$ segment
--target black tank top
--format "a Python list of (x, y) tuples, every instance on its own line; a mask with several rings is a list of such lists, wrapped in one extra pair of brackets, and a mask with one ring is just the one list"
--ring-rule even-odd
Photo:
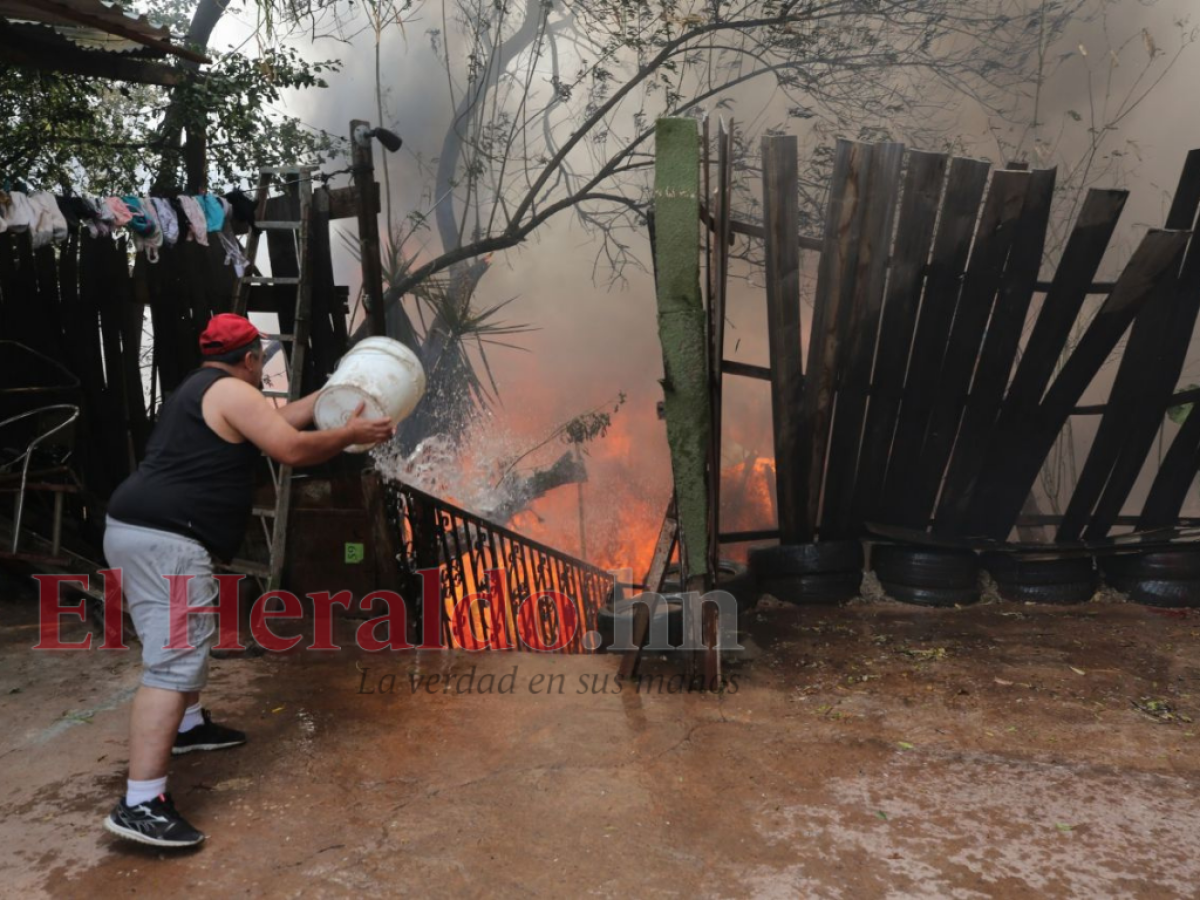
[(241, 543), (252, 506), (255, 465), (262, 452), (251, 442), (231, 443), (214, 432), (203, 419), (202, 398), (213, 384), (231, 374), (216, 368), (201, 368), (187, 376), (161, 408), (159, 419), (147, 443), (146, 456), (136, 471), (117, 488), (109, 501), (108, 514), (121, 522), (171, 532), (198, 540), (217, 558), (225, 562), (232, 559)]

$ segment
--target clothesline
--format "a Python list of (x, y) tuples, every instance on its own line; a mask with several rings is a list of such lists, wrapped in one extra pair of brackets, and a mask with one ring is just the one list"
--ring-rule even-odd
[(220, 197), (209, 193), (168, 197), (138, 197), (133, 195), (101, 197), (61, 196), (48, 192), (0, 191), (0, 232), (29, 233), (34, 250), (64, 242), (72, 229), (85, 227), (92, 238), (108, 237), (124, 228), (132, 238), (136, 250), (145, 254), (148, 262), (157, 263), (159, 249), (186, 239), (208, 247), (210, 235), (214, 235), (225, 252), (225, 265), (232, 265), (240, 278), (250, 265), (230, 226), (234, 219), (254, 226), (254, 203), (240, 188)]

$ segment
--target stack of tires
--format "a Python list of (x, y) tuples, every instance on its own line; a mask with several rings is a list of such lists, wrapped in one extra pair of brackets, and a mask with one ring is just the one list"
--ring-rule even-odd
[(969, 551), (937, 549), (887, 544), (879, 544), (872, 547), (871, 564), (887, 595), (900, 602), (931, 607), (949, 607), (972, 604), (980, 600), (979, 581), (979, 563), (975, 554)]
[(1092, 598), (1099, 584), (1091, 556), (1066, 557), (1038, 554), (1002, 553), (986, 553), (982, 559), (982, 567), (992, 575), (1002, 599), (1019, 602), (1036, 602), (1054, 604), (1074, 604), (1086, 602)]
[(1130, 601), (1157, 607), (1200, 607), (1200, 547), (1124, 553), (1103, 557), (1098, 561), (1106, 583), (1127, 595)]
[(782, 601), (800, 604), (833, 605), (852, 599), (859, 594), (862, 579), (863, 553), (861, 542), (856, 541), (836, 541), (754, 548), (749, 557), (750, 571), (761, 589)]

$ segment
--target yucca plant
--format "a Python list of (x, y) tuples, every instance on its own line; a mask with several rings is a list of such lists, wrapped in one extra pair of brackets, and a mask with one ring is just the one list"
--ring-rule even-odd
[[(411, 290), (417, 324), (402, 303), (396, 305), (397, 314), (404, 315), (427, 374), (426, 397), (401, 430), (401, 440), (407, 450), (431, 434), (441, 433), (458, 438), (468, 422), (477, 414), (498, 400), (500, 392), (488, 359), (488, 346), (525, 350), (510, 339), (538, 330), (528, 323), (513, 323), (499, 318), (501, 311), (518, 298), (514, 297), (486, 306), (474, 305), (474, 289), (489, 263), (481, 259), (447, 275), (427, 278)], [(404, 235), (395, 235), (381, 244), (384, 290), (404, 279), (412, 269), (417, 255), (404, 255)], [(339, 238), (356, 260), (362, 260), (357, 239), (343, 232)], [(481, 379), (469, 349), (473, 349), (487, 379)]]

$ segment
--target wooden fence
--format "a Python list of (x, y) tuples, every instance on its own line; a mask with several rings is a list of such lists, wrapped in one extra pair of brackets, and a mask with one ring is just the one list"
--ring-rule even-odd
[[(858, 536), (874, 522), (955, 537), (1007, 538), (1069, 416), (1099, 411), (1100, 425), (1056, 534), (1058, 542), (1102, 539), (1130, 517), (1121, 515), (1175, 394), (1200, 307), (1200, 245), (1190, 239), (1200, 201), (1200, 151), (1190, 152), (1163, 229), (1148, 230), (1115, 283), (1098, 283), (1095, 278), (1125, 205), (1127, 191), (1089, 190), (1049, 283), (1038, 281), (1055, 185), (1055, 170), (992, 169), (985, 161), (907, 150), (902, 145), (841, 142), (836, 151), (801, 388), (799, 323), (772, 337), (772, 373), (795, 370), (792, 376), (773, 377), (781, 534), (785, 541)], [(795, 138), (764, 139), (764, 225), (772, 328), (789, 324), (784, 310), (795, 304), (795, 248), (800, 245), (794, 209), (779, 211), (781, 199), (795, 195)], [(1174, 525), (1200, 463), (1200, 416), (1190, 416), (1174, 438), (1136, 522), (1144, 528)], [(1128, 332), (1108, 400), (1100, 410), (1078, 408), (1079, 400)], [(1082, 320), (1088, 295), (1104, 295), (1097, 311)], [(1029, 309), (1036, 308), (1031, 331), (1024, 337)]]

